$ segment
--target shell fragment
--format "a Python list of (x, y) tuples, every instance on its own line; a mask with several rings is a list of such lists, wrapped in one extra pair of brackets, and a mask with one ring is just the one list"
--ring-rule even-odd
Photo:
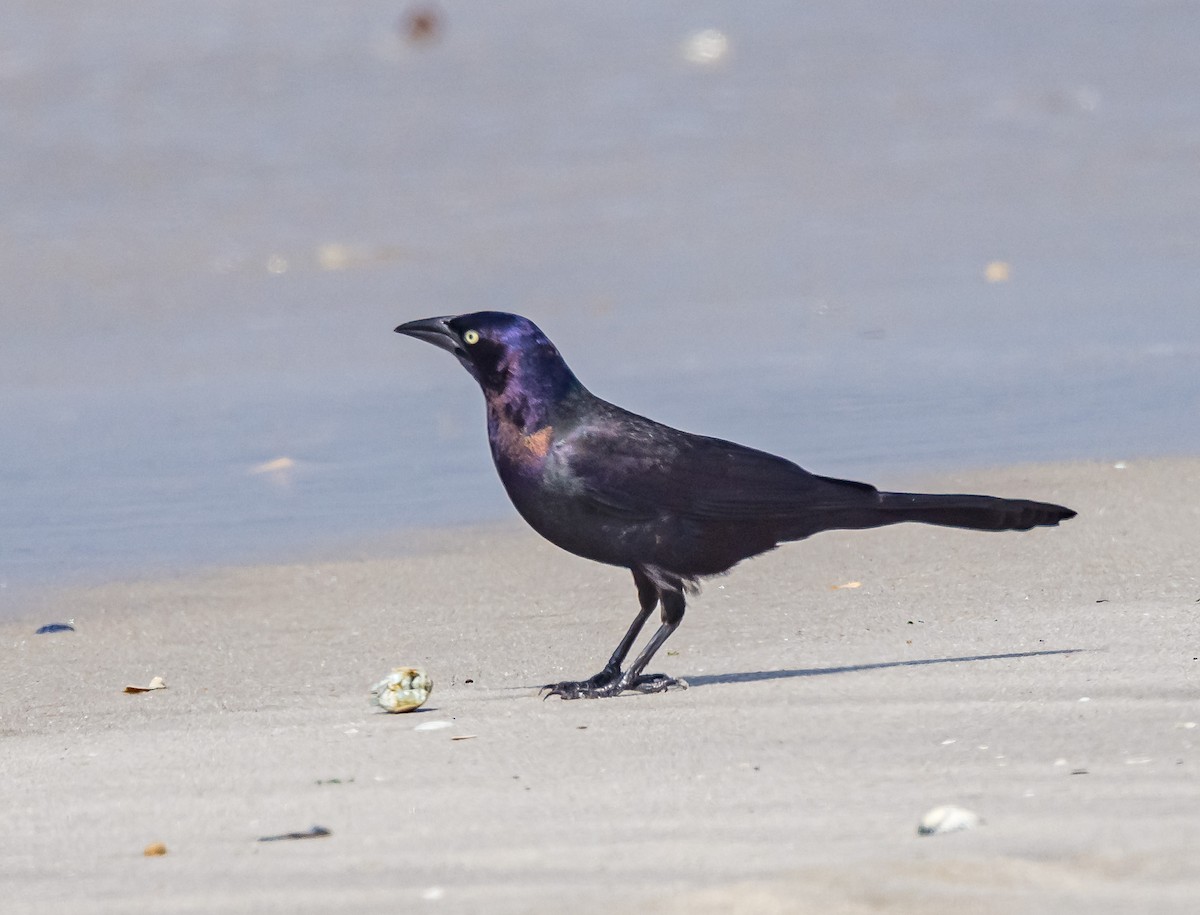
[(917, 831), (919, 835), (933, 835), (973, 828), (981, 824), (982, 820), (975, 812), (959, 807), (951, 805), (942, 805), (932, 809), (923, 816)]
[(423, 669), (412, 667), (398, 667), (373, 687), (371, 692), (379, 706), (389, 713), (409, 712), (421, 706), (428, 698), (432, 691), (433, 681)]

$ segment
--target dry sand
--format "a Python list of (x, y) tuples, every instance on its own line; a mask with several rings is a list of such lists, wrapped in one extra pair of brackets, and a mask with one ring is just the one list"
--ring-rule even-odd
[[(177, 580), (120, 584), (52, 596), (30, 621), (4, 624), (0, 698), (3, 910), (7, 912), (474, 912), (500, 913), (1055, 912), (1200, 912), (1200, 642), (1196, 618), (1200, 610), (1200, 459), (1019, 468), (923, 481), (933, 485), (1063, 501), (1081, 514), (1061, 529), (997, 536), (914, 526), (864, 533), (832, 533), (782, 548), (708, 584), (654, 667), (690, 679), (690, 690), (593, 702), (540, 701), (536, 684), (596, 671), (634, 613), (629, 575), (560, 553), (520, 527), (446, 532), (402, 558), (228, 570)], [(389, 716), (368, 705), (368, 686), (399, 663), (424, 664), (437, 682), (426, 711)], [(915, 828), (925, 810), (949, 802), (978, 811), (986, 824), (969, 831), (919, 838)], [(329, 838), (262, 844), (256, 838), (321, 824)], [(77, 632), (34, 636), (35, 624), (73, 617)], [(121, 688), (162, 674), (170, 688), (136, 696)], [(167, 845), (165, 857), (142, 856), (153, 841)], [(445, 730), (413, 730), (430, 721), (450, 722)]]

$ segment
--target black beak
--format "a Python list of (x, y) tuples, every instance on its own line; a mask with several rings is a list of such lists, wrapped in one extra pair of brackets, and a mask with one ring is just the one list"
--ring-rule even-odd
[(396, 333), (407, 335), (432, 344), (447, 351), (457, 354), (462, 352), (458, 342), (458, 336), (450, 329), (448, 322), (454, 316), (444, 316), (411, 321), (400, 325), (394, 329)]

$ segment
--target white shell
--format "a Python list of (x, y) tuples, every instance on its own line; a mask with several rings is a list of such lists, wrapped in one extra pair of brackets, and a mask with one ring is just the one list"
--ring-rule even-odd
[(919, 835), (932, 835), (973, 828), (983, 823), (980, 816), (974, 812), (963, 808), (951, 805), (943, 805), (934, 808), (927, 812), (922, 819), (917, 831)]
[(415, 731), (427, 731), (438, 730), (453, 727), (453, 722), (445, 720), (433, 720), (417, 724), (414, 728)]
[(398, 713), (411, 711), (421, 706), (428, 698), (432, 691), (433, 681), (423, 669), (412, 667), (400, 667), (394, 669), (388, 676), (376, 684), (371, 691), (378, 705), (390, 713)]

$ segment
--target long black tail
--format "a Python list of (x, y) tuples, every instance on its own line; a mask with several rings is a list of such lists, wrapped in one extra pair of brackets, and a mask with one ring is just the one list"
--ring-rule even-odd
[(1039, 526), (1054, 526), (1075, 516), (1077, 512), (1059, 505), (1026, 500), (1007, 499), (981, 495), (949, 494), (925, 494), (880, 492), (877, 510), (881, 524), (910, 521), (942, 526), (990, 531), (1027, 530)]
[(972, 494), (934, 494), (881, 492), (868, 484), (816, 475), (804, 495), (804, 500), (794, 506), (788, 505), (774, 534), (777, 541), (802, 539), (821, 531), (875, 528), (905, 522), (913, 522), (958, 528), (987, 531), (1027, 530), (1039, 526), (1052, 526), (1076, 516), (1076, 511), (1056, 504)]

